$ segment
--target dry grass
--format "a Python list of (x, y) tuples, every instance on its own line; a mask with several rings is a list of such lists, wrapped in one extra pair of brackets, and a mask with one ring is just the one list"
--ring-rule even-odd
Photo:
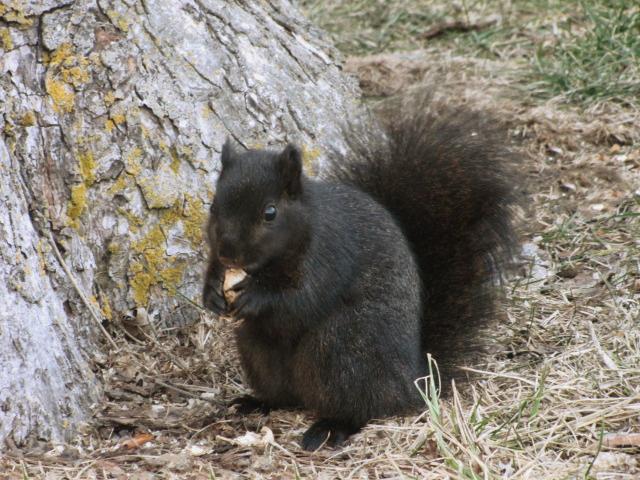
[(523, 265), (519, 276), (511, 281), (505, 319), (494, 329), (495, 345), (483, 364), (476, 366), (476, 380), (455, 390), (451, 398), (426, 404), (423, 415), (374, 421), (342, 449), (306, 453), (296, 443), (311, 420), (303, 411), (241, 417), (226, 409), (223, 402), (245, 391), (234, 353), (231, 326), (204, 315), (202, 323), (177, 331), (157, 331), (143, 318), (125, 320), (113, 333), (120, 349), (97, 359), (106, 381), (106, 402), (96, 407), (96, 421), (71, 445), (27, 453), (15, 452), (0, 461), (0, 471), (9, 478), (274, 478), (487, 478), (550, 479), (573, 478), (622, 479), (640, 478), (640, 446), (611, 447), (608, 434), (640, 433), (640, 113), (629, 104), (602, 102), (569, 107), (560, 99), (540, 100), (518, 88), (518, 58), (480, 59), (440, 45), (406, 56), (357, 59), (349, 62), (368, 91), (379, 96), (425, 78), (447, 87), (443, 94), (453, 101), (493, 110), (506, 119), (523, 151), (523, 171), (530, 180), (527, 195), (529, 206), (523, 225)]

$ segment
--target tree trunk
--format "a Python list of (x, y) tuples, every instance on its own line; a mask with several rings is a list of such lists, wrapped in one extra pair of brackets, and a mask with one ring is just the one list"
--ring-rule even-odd
[(314, 170), (331, 150), (348, 152), (339, 123), (359, 110), (357, 86), (343, 75), (336, 63), (336, 53), (286, 1), (146, 0), (11, 0), (0, 3), (0, 376), (0, 439), (22, 446), (37, 438), (69, 441), (79, 423), (88, 417), (90, 404), (100, 398), (100, 382), (95, 363), (102, 348), (113, 348), (108, 339), (108, 323), (143, 311), (157, 324), (183, 324), (197, 320), (202, 268), (206, 253), (202, 228), (213, 192), (221, 146), (227, 136), (246, 146), (280, 145), (293, 140), (303, 147), (307, 167)]

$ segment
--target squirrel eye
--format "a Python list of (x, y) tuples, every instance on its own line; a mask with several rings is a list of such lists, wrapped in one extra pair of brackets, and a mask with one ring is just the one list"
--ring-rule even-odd
[(268, 222), (272, 221), (276, 218), (277, 212), (276, 206), (270, 205), (264, 209), (264, 220)]

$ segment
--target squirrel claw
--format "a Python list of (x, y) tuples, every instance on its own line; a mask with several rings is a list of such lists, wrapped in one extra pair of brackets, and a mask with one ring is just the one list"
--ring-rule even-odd
[(203, 299), (203, 306), (217, 315), (222, 315), (226, 314), (228, 309), (227, 304), (222, 294), (214, 289), (210, 289), (205, 292)]
[(270, 412), (271, 408), (269, 404), (250, 395), (244, 395), (234, 399), (229, 403), (228, 407), (235, 407), (236, 412), (240, 414), (260, 413), (266, 415)]

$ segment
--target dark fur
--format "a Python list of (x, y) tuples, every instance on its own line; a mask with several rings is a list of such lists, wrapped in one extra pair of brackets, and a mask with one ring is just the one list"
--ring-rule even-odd
[[(425, 373), (425, 349), (442, 365), (456, 363), (492, 311), (494, 281), (513, 244), (510, 210), (513, 187), (508, 172), (508, 154), (503, 140), (476, 115), (459, 112), (436, 120), (425, 108), (407, 117), (397, 105), (382, 116), (389, 120), (389, 139), (374, 142), (361, 135), (354, 145), (358, 158), (335, 160), (332, 181), (317, 181), (302, 176), (299, 150), (290, 145), (281, 153), (256, 150), (240, 153), (225, 145), (222, 156), (222, 168), (208, 228), (211, 250), (203, 297), (205, 306), (218, 313), (230, 311), (243, 320), (236, 332), (242, 366), (256, 397), (243, 397), (236, 402), (242, 411), (301, 406), (316, 413), (320, 419), (304, 434), (302, 446), (313, 450), (325, 442), (338, 445), (370, 419), (410, 411), (421, 402), (413, 380)], [(233, 304), (227, 307), (221, 295), (223, 264), (245, 268), (250, 274), (237, 288), (240, 293)], [(263, 214), (266, 205), (275, 205), (279, 213), (273, 222), (265, 222)]]
[(505, 126), (490, 115), (460, 107), (452, 107), (435, 102), (429, 94), (419, 93), (383, 102), (377, 112), (388, 134), (388, 139), (373, 139), (365, 133), (348, 136), (356, 156), (346, 161), (334, 159), (331, 166), (333, 181), (349, 184), (366, 192), (387, 208), (402, 227), (417, 260), (423, 287), (423, 316), (422, 347), (437, 360), (443, 378), (448, 379), (456, 375), (455, 366), (471, 361), (486, 343), (481, 331), (493, 316), (499, 291), (496, 287), (513, 265), (518, 242), (513, 225), (513, 210), (522, 183), (517, 177), (515, 152), (509, 147)]

